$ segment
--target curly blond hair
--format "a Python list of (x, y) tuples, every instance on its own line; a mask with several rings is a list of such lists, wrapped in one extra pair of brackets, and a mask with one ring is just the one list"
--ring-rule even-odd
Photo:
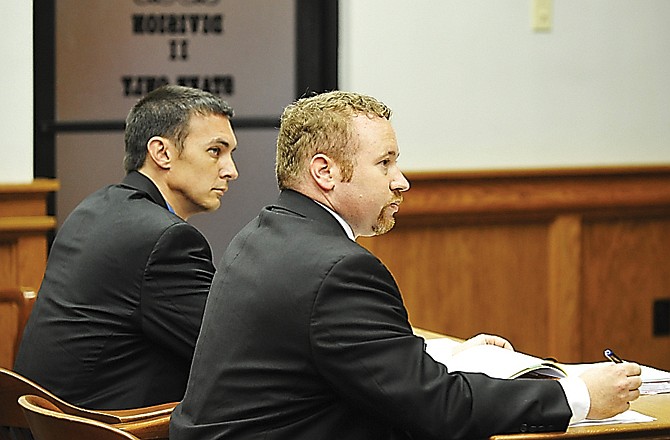
[(305, 176), (308, 162), (315, 154), (325, 154), (338, 164), (342, 171), (343, 179), (348, 182), (351, 178), (355, 164), (353, 158), (359, 146), (353, 138), (353, 117), (360, 115), (390, 119), (392, 113), (390, 108), (375, 98), (357, 93), (338, 91), (333, 91), (301, 99), (286, 107), (282, 115), (277, 142), (276, 165), (277, 182), (280, 189), (296, 188)]

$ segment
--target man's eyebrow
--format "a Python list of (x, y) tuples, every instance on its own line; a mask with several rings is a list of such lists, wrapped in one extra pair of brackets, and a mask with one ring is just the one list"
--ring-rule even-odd
[(221, 144), (222, 144), (228, 147), (230, 146), (230, 141), (226, 139), (217, 137), (211, 140), (212, 143)]

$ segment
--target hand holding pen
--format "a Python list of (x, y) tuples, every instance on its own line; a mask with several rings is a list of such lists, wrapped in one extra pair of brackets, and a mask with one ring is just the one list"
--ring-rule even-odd
[(639, 388), (641, 384), (641, 370), (639, 365), (633, 362), (625, 362), (610, 349), (605, 349), (604, 354), (612, 363), (598, 363), (580, 375), (587, 387), (591, 402), (587, 419), (600, 419), (614, 416), (628, 409), (631, 402), (639, 397)]

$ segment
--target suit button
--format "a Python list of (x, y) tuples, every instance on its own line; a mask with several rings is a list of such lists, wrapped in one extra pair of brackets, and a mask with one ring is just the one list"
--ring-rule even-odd
[(528, 428), (527, 423), (526, 425), (525, 423), (520, 426), (520, 432), (527, 432)]

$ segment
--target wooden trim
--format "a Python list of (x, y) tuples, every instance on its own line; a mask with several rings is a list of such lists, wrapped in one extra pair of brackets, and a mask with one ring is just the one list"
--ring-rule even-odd
[(582, 263), (581, 259), (582, 223), (581, 217), (577, 215), (568, 215), (558, 217), (550, 224), (548, 232), (548, 256), (547, 309), (547, 346), (548, 352), (553, 353), (556, 358), (566, 362), (579, 362), (578, 358), (582, 345), (582, 332), (581, 275)]
[[(38, 178), (29, 183), (0, 183), (0, 218), (10, 218), (14, 217), (19, 218), (31, 216), (44, 216), (47, 212), (47, 205), (50, 194), (56, 191), (60, 188), (59, 180), (53, 179)], [(39, 229), (44, 229), (36, 224), (40, 220), (25, 220)], [(43, 219), (40, 221), (44, 224), (49, 221)], [(9, 227), (8, 223), (4, 223), (4, 228)], [(19, 224), (20, 229), (25, 228)], [(18, 223), (18, 220), (10, 222)]]
[(433, 180), (442, 180), (451, 178), (462, 179), (494, 179), (516, 177), (557, 177), (607, 175), (635, 175), (666, 174), (670, 173), (670, 165), (655, 165), (651, 166), (613, 166), (591, 167), (557, 168), (534, 168), (512, 169), (493, 169), (489, 170), (483, 169), (473, 170), (439, 171), (429, 171), (425, 172), (421, 171), (408, 172), (404, 174), (414, 180), (428, 181)]
[(15, 233), (38, 232), (46, 232), (54, 229), (57, 223), (56, 218), (52, 216), (19, 216), (15, 217), (0, 217), (0, 233)]
[(0, 183), (0, 196), (30, 193), (45, 193), (57, 191), (60, 187), (59, 181), (55, 179), (37, 178), (29, 183)]
[(595, 215), (623, 209), (648, 209), (654, 207), (665, 210), (670, 209), (670, 166), (640, 167), (486, 171), (427, 173), (406, 173), (411, 186), (397, 216), (399, 225), (406, 221), (430, 220), (439, 215), (443, 221), (470, 219), (483, 214), (488, 218), (494, 216), (523, 216), (548, 218), (561, 213), (574, 212)]

